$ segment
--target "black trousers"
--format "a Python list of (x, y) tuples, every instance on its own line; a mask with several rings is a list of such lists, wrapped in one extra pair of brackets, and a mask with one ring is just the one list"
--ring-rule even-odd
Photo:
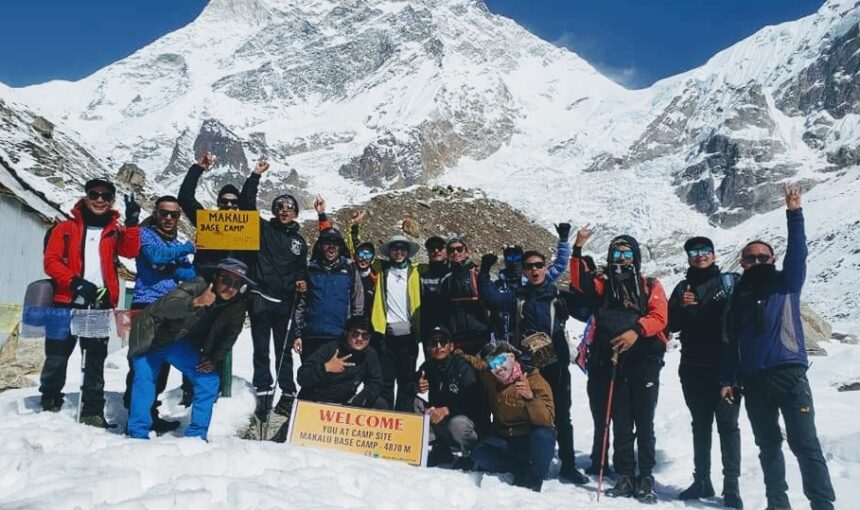
[[(590, 457), (592, 466), (599, 466), (601, 459), (601, 452), (605, 428), (606, 410), (607, 407), (610, 373), (601, 367), (594, 367), (590, 360), (587, 383), (587, 393), (594, 429), (593, 439)], [(610, 458), (608, 450), (611, 443), (607, 437), (607, 466)]]
[(806, 368), (802, 366), (784, 366), (770, 369), (746, 379), (744, 383), (747, 412), (759, 451), (759, 456), (766, 487), (766, 494), (769, 506), (789, 507), (787, 495), (788, 486), (785, 480), (785, 466), (782, 448), (782, 435), (779, 425), (779, 415), (782, 414), (788, 444), (799, 463), (804, 494), (810, 502), (812, 510), (832, 510), (835, 497), (828, 469), (818, 440), (814, 420), (815, 416), (812, 395), (806, 375)]
[(655, 454), (656, 439), (654, 432), (654, 419), (659, 390), (659, 374), (663, 364), (662, 360), (646, 357), (627, 359), (622, 356), (617, 372), (614, 390), (612, 417), (614, 440), (613, 445), (614, 449), (613, 462), (616, 471), (621, 475), (635, 476), (637, 463), (634, 454), (634, 439), (637, 446), (639, 475), (650, 476), (656, 463)]
[(273, 383), (273, 378), (270, 366), (270, 345), (274, 336), (275, 370), (281, 364), (277, 383), (284, 393), (295, 394), (297, 390), (293, 373), (293, 362), (290, 350), (292, 346), (292, 339), (287, 337), (287, 329), (293, 309), (292, 303), (274, 303), (255, 296), (253, 305), (249, 314), (250, 320), (253, 345), (253, 377), (252, 383), (258, 392), (266, 392), (272, 389)]
[(541, 374), (548, 383), (553, 395), (556, 433), (557, 433), (558, 454), (560, 461), (564, 464), (575, 465), (575, 458), (573, 432), (570, 410), (572, 402), (571, 393), (571, 377), (569, 369), (569, 363), (561, 360), (541, 369)]
[(710, 477), (711, 469), (712, 427), (715, 419), (720, 442), (723, 476), (727, 478), (738, 478), (740, 474), (741, 445), (738, 423), (741, 395), (736, 390), (734, 403), (730, 404), (720, 396), (719, 366), (693, 366), (682, 364), (679, 369), (680, 380), (685, 401), (692, 418), (695, 477), (705, 479)]
[[(416, 367), (418, 352), (418, 346), (412, 334), (400, 336), (388, 335), (376, 340), (376, 346), (380, 361), (383, 380), (383, 389), (381, 397), (398, 411), (413, 412), (415, 395), (414, 388)], [(395, 380), (397, 385), (397, 393), (395, 398)]]
[(61, 402), (64, 396), (62, 392), (66, 379), (68, 361), (79, 339), (83, 360), (83, 389), (81, 397), (82, 405), (81, 416), (98, 415), (103, 414), (105, 402), (104, 393), (104, 364), (107, 354), (108, 338), (90, 338), (70, 336), (65, 339), (45, 339), (45, 353), (46, 357), (40, 377), (40, 390), (43, 407), (53, 402)]

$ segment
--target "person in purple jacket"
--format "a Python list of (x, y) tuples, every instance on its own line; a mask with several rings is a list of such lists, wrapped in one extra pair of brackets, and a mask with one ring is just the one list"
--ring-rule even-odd
[(746, 407), (757, 446), (765, 483), (769, 510), (790, 509), (779, 418), (782, 413), (788, 445), (799, 462), (804, 494), (810, 501), (812, 510), (832, 510), (835, 497), (829, 473), (816, 432), (813, 400), (806, 374), (808, 363), (800, 314), (800, 295), (806, 275), (807, 248), (801, 204), (801, 190), (786, 185), (784, 189), (787, 208), (788, 237), (782, 272), (775, 268), (776, 257), (772, 245), (760, 240), (749, 242), (741, 252), (741, 265), (745, 272), (733, 291), (725, 324), (725, 340), (727, 344), (721, 370), (721, 396), (732, 404), (738, 387), (742, 387), (746, 398)]

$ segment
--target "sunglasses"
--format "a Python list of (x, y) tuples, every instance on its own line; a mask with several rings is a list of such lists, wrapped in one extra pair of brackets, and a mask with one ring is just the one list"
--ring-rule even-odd
[(771, 260), (772, 256), (767, 254), (763, 254), (755, 255), (753, 254), (743, 255), (742, 259), (745, 263), (750, 264), (763, 264), (767, 263)]
[(508, 358), (506, 353), (502, 353), (492, 358), (487, 362), (488, 366), (491, 371), (495, 371), (506, 363)]
[(462, 253), (465, 251), (466, 247), (464, 245), (461, 245), (457, 246), (449, 246), (446, 251), (450, 254), (451, 253)]
[(245, 283), (241, 279), (228, 275), (220, 274), (218, 278), (222, 284), (228, 287), (235, 289), (239, 289)]
[(705, 256), (709, 255), (713, 253), (713, 249), (709, 247), (702, 247), (697, 249), (691, 249), (686, 251), (689, 258), (694, 258), (700, 256)]
[(114, 200), (115, 194), (109, 191), (105, 192), (100, 192), (93, 190), (87, 192), (87, 196), (89, 200), (95, 201), (100, 198), (106, 202), (110, 202)]
[(532, 263), (525, 263), (523, 266), (525, 270), (542, 269), (545, 267), (545, 262), (534, 262)]
[(218, 200), (218, 206), (223, 207), (238, 206), (239, 202), (239, 199), (222, 198)]
[(429, 340), (428, 345), (430, 348), (445, 347), (450, 344), (450, 339), (443, 337), (441, 338), (435, 338)]
[(285, 209), (288, 210), (297, 211), (297, 208), (293, 206), (293, 204), (289, 201), (285, 200), (283, 201), (279, 201), (274, 204), (275, 210), (280, 211)]
[(351, 338), (356, 339), (369, 340), (371, 336), (371, 332), (360, 330), (352, 330), (348, 333)]
[(428, 251), (431, 252), (445, 251), (445, 249), (446, 249), (444, 244), (434, 244), (427, 247)]
[(159, 216), (163, 218), (167, 218), (178, 219), (180, 216), (180, 211), (171, 211), (160, 209), (157, 212)]
[(373, 253), (369, 251), (359, 251), (356, 255), (356, 257), (360, 260), (371, 261), (374, 257), (374, 253)]
[(632, 250), (613, 250), (611, 253), (611, 258), (613, 262), (618, 262), (622, 260), (634, 260), (634, 254)]
[(390, 247), (390, 251), (396, 251), (407, 252), (409, 251), (409, 247), (407, 245), (403, 244), (392, 244)]

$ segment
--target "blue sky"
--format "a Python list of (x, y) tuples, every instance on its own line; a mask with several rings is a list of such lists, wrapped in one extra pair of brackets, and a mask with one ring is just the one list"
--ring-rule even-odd
[[(490, 10), (512, 18), (543, 39), (573, 50), (610, 77), (629, 87), (644, 87), (658, 79), (682, 72), (702, 64), (713, 54), (767, 25), (795, 19), (816, 11), (823, 0), (485, 0)], [(0, 81), (14, 87), (56, 79), (79, 79), (191, 21), (205, 6), (207, 0), (1, 0), (0, 19), (4, 20), (0, 33)]]

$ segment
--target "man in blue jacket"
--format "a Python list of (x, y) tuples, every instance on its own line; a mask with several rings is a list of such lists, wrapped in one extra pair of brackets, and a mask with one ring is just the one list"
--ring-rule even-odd
[(787, 207), (788, 243), (782, 271), (776, 271), (774, 249), (767, 243), (758, 239), (748, 243), (741, 252), (741, 265), (744, 271), (733, 295), (725, 325), (727, 343), (721, 374), (721, 396), (731, 402), (734, 397), (733, 388), (737, 380), (741, 379), (746, 399), (746, 408), (759, 451), (769, 509), (789, 509), (779, 414), (783, 416), (787, 440), (800, 466), (804, 494), (810, 501), (812, 510), (832, 510), (835, 497), (828, 470), (816, 433), (813, 401), (806, 373), (808, 364), (800, 315), (800, 295), (806, 274), (807, 248), (799, 189), (786, 186), (784, 190)]
[[(193, 241), (180, 241), (177, 236), (179, 218), (181, 214), (180, 205), (177, 198), (168, 195), (159, 197), (156, 201), (153, 215), (145, 221), (140, 233), (141, 248), (136, 261), (137, 274), (131, 310), (140, 310), (176, 289), (179, 282), (193, 280), (197, 275), (189, 257), (196, 250)], [(179, 421), (171, 421), (160, 418), (157, 409), (160, 404), (160, 400), (155, 400), (151, 410), (152, 420), (152, 430), (162, 433), (174, 430), (180, 426)], [(156, 395), (160, 394), (166, 389), (170, 366), (166, 361), (157, 374), (156, 385)], [(124, 396), (124, 404), (128, 408), (130, 404), (134, 371), (133, 365), (129, 362), (129, 370), (126, 380), (126, 390)], [(190, 382), (183, 380), (183, 391), (191, 391)]]

